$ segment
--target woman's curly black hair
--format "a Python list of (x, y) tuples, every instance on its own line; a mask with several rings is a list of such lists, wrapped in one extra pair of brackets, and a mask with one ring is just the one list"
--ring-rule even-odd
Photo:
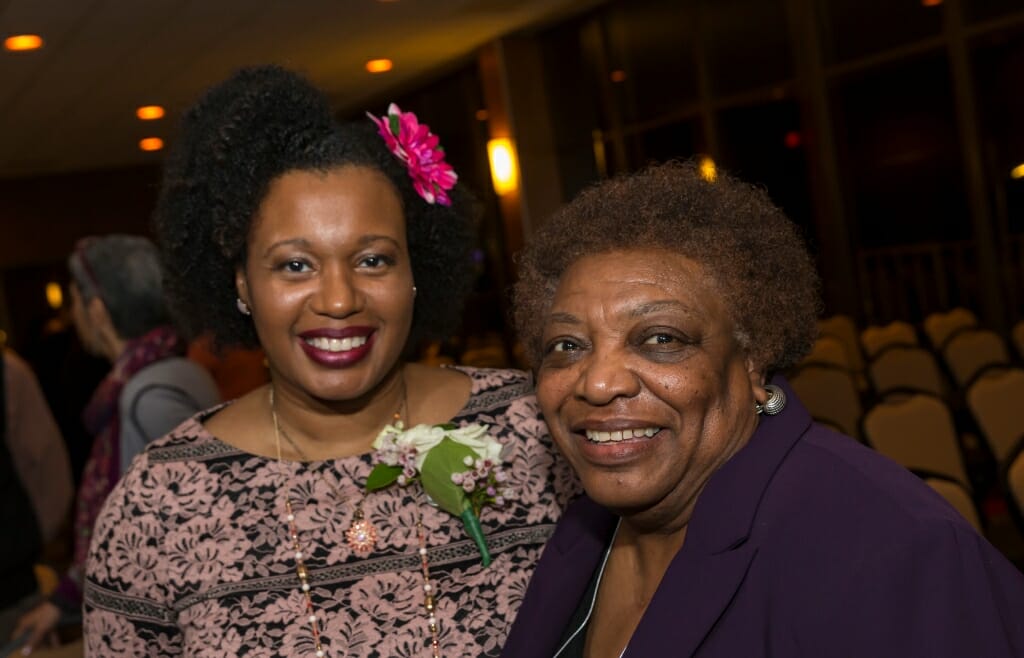
[(542, 329), (560, 278), (575, 261), (588, 255), (632, 248), (654, 248), (672, 251), (698, 262), (716, 283), (736, 324), (739, 340), (756, 365), (769, 373), (786, 369), (808, 353), (817, 332), (816, 322), (820, 308), (818, 275), (796, 227), (776, 207), (765, 192), (719, 171), (714, 182), (705, 181), (693, 162), (671, 162), (609, 180), (588, 189), (554, 215), (532, 237), (519, 259), (519, 280), (515, 287), (515, 319), (519, 336), (532, 363), (536, 366), (542, 357)]
[(163, 260), (170, 306), (189, 335), (211, 333), (217, 346), (257, 347), (258, 341), (252, 321), (236, 310), (235, 270), (244, 264), (251, 223), (273, 180), (287, 172), (299, 170), (323, 171), (347, 165), (375, 168), (393, 183), (402, 201), (413, 275), (417, 288), (413, 325), (408, 344), (413, 346), (421, 339), (446, 337), (460, 321), (463, 301), (470, 288), (471, 229), (477, 206), (458, 184), (450, 193), (451, 207), (427, 204), (414, 190), (404, 165), (388, 150), (373, 123), (338, 125), (323, 94), (300, 75), (274, 65), (242, 69), (204, 94), (184, 115), (180, 139), (168, 157), (154, 217), (154, 229)]

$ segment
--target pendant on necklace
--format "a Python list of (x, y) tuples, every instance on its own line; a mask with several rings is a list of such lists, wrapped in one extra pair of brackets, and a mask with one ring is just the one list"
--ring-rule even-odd
[(364, 518), (361, 504), (355, 511), (352, 522), (345, 534), (348, 546), (356, 553), (363, 556), (368, 554), (373, 550), (377, 537), (377, 531), (373, 524)]

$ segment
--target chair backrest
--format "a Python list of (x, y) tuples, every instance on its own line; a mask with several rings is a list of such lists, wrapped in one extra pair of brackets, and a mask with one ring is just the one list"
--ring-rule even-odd
[(801, 361), (801, 365), (818, 364), (828, 365), (852, 370), (852, 365), (846, 348), (840, 339), (827, 335), (822, 335), (815, 342), (810, 353)]
[(792, 388), (814, 418), (824, 421), (852, 437), (860, 438), (859, 423), (862, 412), (860, 397), (852, 376), (847, 370), (831, 366), (811, 364), (798, 369), (789, 379)]
[(958, 482), (936, 477), (924, 477), (924, 482), (949, 502), (974, 528), (979, 534), (983, 532), (977, 508), (968, 490)]
[(940, 397), (945, 397), (948, 393), (948, 385), (934, 354), (922, 347), (895, 345), (881, 351), (868, 367), (868, 373), (872, 384), (877, 395), (884, 396), (890, 393), (910, 391), (925, 392)]
[(917, 394), (905, 398), (886, 400), (877, 404), (866, 412), (863, 422), (864, 435), (868, 443), (881, 453), (911, 470), (921, 473), (932, 474), (957, 481), (969, 489), (971, 484), (967, 474), (955, 424), (949, 408), (942, 400), (926, 394)]
[(1003, 464), (1017, 443), (1024, 435), (1024, 370), (1017, 368), (987, 370), (966, 391), (966, 400), (969, 409), (998, 463)]
[(962, 390), (985, 368), (994, 365), (1008, 365), (1010, 360), (1006, 344), (1000, 335), (990, 329), (972, 329), (958, 332), (949, 339), (942, 351), (942, 355), (947, 367), (954, 378), (954, 383)]
[(1015, 458), (1010, 461), (1006, 470), (1006, 488), (1011, 500), (1017, 511), (1020, 518), (1024, 519), (1024, 451), (1017, 453)]
[(860, 339), (865, 355), (869, 361), (879, 354), (882, 349), (894, 345), (902, 345), (915, 346), (919, 344), (917, 334), (913, 326), (906, 322), (897, 320), (883, 326), (875, 325), (867, 327), (861, 332)]
[(819, 335), (837, 338), (843, 345), (846, 351), (850, 368), (857, 372), (863, 371), (865, 364), (859, 340), (859, 332), (854, 321), (850, 316), (843, 314), (837, 314), (818, 320)]
[(923, 329), (932, 347), (937, 350), (941, 350), (947, 340), (956, 332), (965, 328), (978, 326), (978, 320), (974, 313), (968, 309), (962, 307), (958, 307), (945, 312), (937, 312), (927, 315), (922, 324)]
[(1012, 327), (1011, 334), (1011, 340), (1019, 358), (1024, 360), (1024, 320), (1020, 320)]

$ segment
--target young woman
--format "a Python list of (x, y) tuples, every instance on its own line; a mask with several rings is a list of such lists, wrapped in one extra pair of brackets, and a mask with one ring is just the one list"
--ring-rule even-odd
[[(467, 286), (469, 235), (468, 203), (428, 129), (397, 109), (364, 127), (335, 125), (324, 97), (298, 76), (279, 68), (246, 69), (212, 90), (186, 116), (182, 140), (168, 165), (156, 221), (176, 308), (195, 330), (211, 332), (219, 342), (263, 347), (272, 381), (229, 405), (200, 414), (151, 448), (113, 493), (101, 519), (88, 570), (85, 616), (86, 646), (91, 655), (385, 656), (498, 655), (541, 549), (575, 486), (569, 468), (555, 458), (526, 374), (516, 371), (431, 368), (404, 361), (403, 355), (418, 339), (444, 335), (458, 318)], [(413, 482), (367, 491), (376, 442), (404, 428), (441, 425), (483, 430), (502, 455), (476, 467), (501, 481), (478, 516), (493, 562), (486, 566), (462, 522), (427, 496), (416, 477), (421, 463), (403, 461)], [(426, 452), (406, 444), (402, 459)]]

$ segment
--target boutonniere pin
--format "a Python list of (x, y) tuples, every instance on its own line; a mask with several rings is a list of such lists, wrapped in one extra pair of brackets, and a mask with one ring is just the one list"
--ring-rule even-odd
[(366, 491), (371, 492), (396, 484), (406, 486), (418, 481), (432, 500), (442, 509), (462, 519), (467, 532), (480, 550), (483, 566), (489, 566), (491, 559), (479, 519), (481, 511), (485, 506), (502, 506), (512, 493), (506, 486), (507, 477), (501, 466), (502, 445), (487, 433), (487, 426), (478, 424), (458, 427), (452, 424), (432, 425), (420, 424), (406, 430), (400, 421), (384, 428), (373, 444), (375, 465), (366, 482)]

